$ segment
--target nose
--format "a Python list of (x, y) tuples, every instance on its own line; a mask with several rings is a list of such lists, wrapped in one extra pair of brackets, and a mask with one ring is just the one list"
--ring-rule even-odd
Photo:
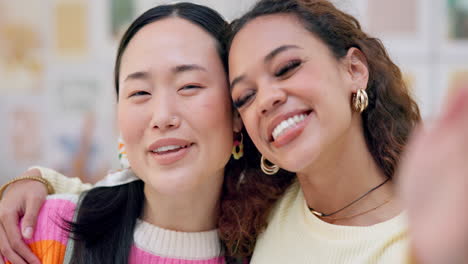
[(181, 119), (177, 111), (177, 103), (173, 102), (170, 98), (158, 98), (153, 104), (153, 110), (152, 119), (150, 124), (152, 129), (157, 129), (161, 131), (165, 131), (177, 128), (181, 125)]
[(265, 115), (284, 103), (287, 99), (287, 95), (285, 91), (280, 87), (269, 85), (263, 85), (263, 87), (259, 86), (256, 97), (259, 102), (259, 112), (261, 115)]

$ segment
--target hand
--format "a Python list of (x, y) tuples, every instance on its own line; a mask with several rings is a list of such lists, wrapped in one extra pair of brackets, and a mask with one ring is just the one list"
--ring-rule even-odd
[[(47, 195), (47, 189), (45, 185), (37, 181), (31, 180), (21, 180), (10, 185), (4, 193), (0, 205), (0, 264), (3, 264), (2, 255), (13, 264), (24, 264), (28, 263), (33, 264), (40, 263), (39, 259), (32, 253), (28, 246), (24, 243), (23, 238), (31, 238), (33, 234), (39, 210), (44, 202)], [(39, 170), (31, 170), (24, 173), (22, 176), (41, 176)], [(23, 217), (20, 231), (18, 227), (19, 220)]]
[(468, 209), (468, 90), (468, 86), (453, 96), (440, 118), (427, 128), (423, 127), (416, 132), (403, 159), (399, 172), (399, 188), (404, 205), (408, 211), (410, 236), (413, 253), (418, 263), (438, 264), (443, 263), (468, 263)]

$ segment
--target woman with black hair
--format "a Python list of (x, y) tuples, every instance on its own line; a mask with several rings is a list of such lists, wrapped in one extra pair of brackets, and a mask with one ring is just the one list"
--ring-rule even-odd
[[(81, 195), (58, 195), (49, 197), (41, 209), (34, 235), (26, 242), (42, 263), (181, 263), (208, 264), (225, 263), (222, 246), (216, 229), (224, 178), (240, 178), (240, 171), (232, 168), (233, 163), (242, 168), (242, 163), (230, 158), (234, 142), (234, 134), (241, 133), (240, 119), (233, 116), (227, 81), (224, 36), (227, 24), (217, 12), (204, 6), (188, 3), (179, 3), (172, 5), (163, 5), (150, 9), (135, 20), (123, 36), (118, 50), (115, 68), (115, 81), (118, 123), (130, 165), (137, 180), (115, 186), (94, 188)], [(22, 259), (11, 257), (5, 252), (1, 252), (14, 263), (25, 263)], [(233, 151), (238, 159), (243, 155), (238, 147)]]

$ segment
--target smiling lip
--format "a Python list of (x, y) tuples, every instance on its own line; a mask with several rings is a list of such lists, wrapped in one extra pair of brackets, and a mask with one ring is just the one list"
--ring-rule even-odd
[(296, 115), (304, 114), (308, 115), (313, 111), (311, 110), (298, 110), (290, 112), (280, 115), (274, 118), (273, 120), (268, 127), (267, 132), (267, 138), (268, 138), (270, 142), (274, 141), (272, 135), (273, 131), (277, 125), (278, 126), (282, 121), (287, 120), (287, 119)]
[[(194, 144), (188, 141), (180, 139), (174, 138), (167, 138), (165, 139), (161, 139), (152, 144), (148, 149), (148, 151), (153, 158), (161, 165), (169, 165), (176, 162), (186, 156), (186, 155)], [(178, 149), (165, 151), (158, 153), (152, 151), (162, 147), (166, 147), (167, 146), (184, 146)]]

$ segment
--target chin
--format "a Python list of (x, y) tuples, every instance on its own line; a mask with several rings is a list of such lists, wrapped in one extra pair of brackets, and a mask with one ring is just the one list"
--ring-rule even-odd
[(178, 177), (175, 175), (166, 175), (166, 177), (158, 179), (152, 179), (146, 182), (145, 183), (146, 187), (151, 189), (155, 192), (165, 195), (175, 195), (183, 193), (187, 193), (196, 189), (196, 184), (192, 182), (186, 177)]
[(310, 149), (308, 149), (308, 151), (299, 150), (292, 152), (294, 153), (289, 153), (280, 158), (278, 158), (282, 160), (281, 164), (278, 164), (281, 168), (291, 172), (298, 173), (302, 172), (303, 171), (309, 167), (314, 164), (317, 157), (317, 151), (310, 151)]
[(143, 174), (141, 178), (145, 183), (146, 186), (158, 192), (163, 192), (180, 189), (185, 189), (197, 182), (197, 179), (193, 178), (193, 173), (190, 173), (194, 170), (192, 167), (184, 166), (180, 166), (173, 168), (162, 168), (151, 166), (146, 167)]

